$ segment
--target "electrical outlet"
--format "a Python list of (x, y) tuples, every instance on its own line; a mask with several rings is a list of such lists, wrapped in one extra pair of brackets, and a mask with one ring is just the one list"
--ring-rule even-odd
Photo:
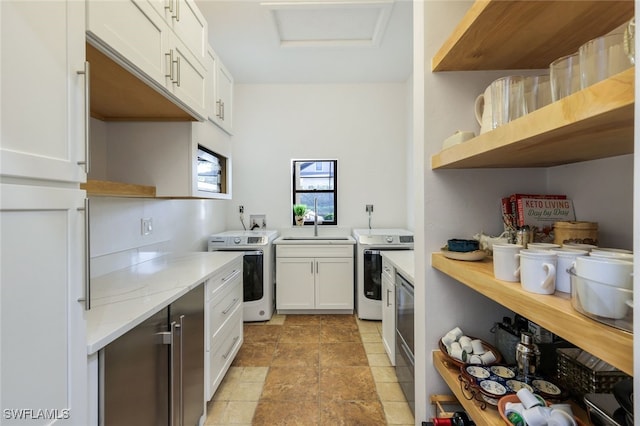
[(141, 234), (144, 236), (152, 234), (153, 232), (152, 218), (142, 218), (141, 221)]
[(244, 213), (244, 207), (243, 205), (239, 205), (239, 213), (242, 214)]
[(370, 213), (373, 212), (373, 205), (371, 204), (367, 204), (366, 207), (366, 212)]

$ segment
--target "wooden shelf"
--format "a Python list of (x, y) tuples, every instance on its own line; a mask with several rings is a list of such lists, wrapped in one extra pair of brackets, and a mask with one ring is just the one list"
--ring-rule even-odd
[(522, 1), (480, 0), (475, 2), (440, 49), (432, 59), (432, 71), (535, 69), (547, 68), (552, 61), (562, 56), (575, 52), (584, 42), (607, 33), (628, 21), (634, 14), (634, 2), (626, 0), (618, 1)]
[(515, 120), (494, 130), (444, 150), (431, 157), (431, 169), (538, 167), (546, 167), (634, 153), (634, 67)]
[[(438, 349), (432, 352), (433, 365), (452, 391), (460, 403), (478, 426), (493, 426), (505, 424), (495, 407), (489, 406), (482, 410), (479, 403), (468, 399), (469, 395), (464, 393), (461, 388), (459, 379), (460, 371), (456, 368), (449, 368), (442, 353)], [(586, 424), (589, 424), (587, 413), (576, 405), (575, 403), (571, 402), (573, 413)]]
[(509, 309), (525, 317), (628, 374), (633, 376), (633, 334), (597, 322), (575, 311), (571, 305), (569, 294), (558, 292), (554, 295), (539, 295), (524, 291), (519, 283), (511, 283), (495, 279), (493, 273), (493, 263), (489, 260), (474, 262), (457, 261), (445, 258), (441, 253), (433, 253), (431, 259), (433, 267)]
[(146, 186), (117, 182), (94, 180), (87, 180), (87, 184), (81, 184), (79, 188), (86, 190), (89, 196), (100, 196), (123, 197), (129, 197), (152, 198), (156, 197), (156, 188), (152, 186)]

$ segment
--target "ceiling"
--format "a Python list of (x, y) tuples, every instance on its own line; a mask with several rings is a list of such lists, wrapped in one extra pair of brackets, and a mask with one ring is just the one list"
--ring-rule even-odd
[(407, 80), (412, 70), (412, 0), (290, 0), (286, 1), (224, 0), (195, 0), (208, 22), (210, 44), (234, 77), (236, 83), (342, 83), (403, 82)]

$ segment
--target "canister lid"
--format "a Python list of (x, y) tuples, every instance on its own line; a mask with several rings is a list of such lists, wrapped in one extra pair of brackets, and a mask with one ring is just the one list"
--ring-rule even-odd
[(554, 228), (565, 228), (577, 230), (596, 229), (598, 229), (598, 222), (578, 221), (560, 221), (554, 223)]

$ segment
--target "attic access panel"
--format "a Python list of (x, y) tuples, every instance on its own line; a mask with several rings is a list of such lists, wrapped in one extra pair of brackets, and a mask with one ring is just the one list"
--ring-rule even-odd
[(311, 1), (264, 2), (260, 5), (270, 10), (275, 28), (281, 47), (376, 47), (380, 45), (393, 7), (393, 0), (367, 1), (334, 1), (322, 3)]

